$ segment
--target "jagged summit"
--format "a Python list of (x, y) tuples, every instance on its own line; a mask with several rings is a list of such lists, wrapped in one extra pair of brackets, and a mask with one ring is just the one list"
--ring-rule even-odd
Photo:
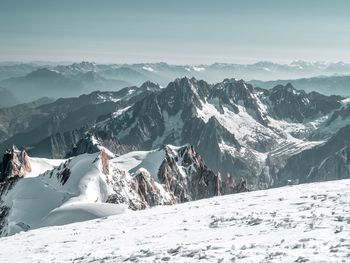
[(154, 91), (157, 92), (155, 91), (159, 91), (160, 87), (159, 85), (155, 83), (148, 80), (149, 81), (146, 81), (138, 88), (142, 90)]
[(276, 118), (285, 119), (289, 119), (295, 122), (302, 122), (307, 121), (318, 116), (322, 114), (328, 114), (333, 110), (341, 106), (340, 97), (332, 96), (329, 97), (315, 92), (307, 93), (302, 90), (296, 90), (292, 84), (288, 83), (285, 85), (278, 85), (271, 90), (265, 92), (269, 100), (269, 106), (273, 109), (272, 113)]
[(14, 144), (11, 149), (6, 150), (2, 158), (0, 174), (0, 182), (2, 182), (8, 180), (12, 178), (18, 178), (23, 177), (28, 173), (30, 173), (32, 169), (28, 154), (27, 154), (25, 150), (19, 150)]

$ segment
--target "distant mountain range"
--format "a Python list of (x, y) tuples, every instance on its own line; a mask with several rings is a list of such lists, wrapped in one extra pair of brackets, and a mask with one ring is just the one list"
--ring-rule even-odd
[(292, 83), (296, 88), (308, 91), (317, 91), (325, 94), (350, 95), (348, 88), (350, 69), (350, 64), (342, 63), (310, 63), (302, 61), (297, 61), (290, 64), (278, 64), (270, 62), (261, 62), (246, 65), (217, 63), (209, 65), (171, 65), (164, 63), (118, 64), (99, 64), (88, 62), (75, 63), (68, 65), (13, 64), (0, 64), (0, 86), (6, 89), (22, 102), (28, 102), (43, 97), (49, 97), (56, 98), (77, 96), (97, 90), (106, 91), (115, 91), (128, 86), (138, 86), (147, 81), (157, 83), (161, 86), (165, 86), (174, 79), (180, 77), (193, 77), (204, 80), (209, 83), (216, 83), (226, 78), (244, 79), (255, 85), (264, 88), (271, 88), (279, 84)]
[(112, 77), (115, 79), (126, 80), (123, 78), (128, 78), (133, 77), (141, 79), (146, 78), (164, 85), (177, 77), (183, 76), (194, 77), (201, 79), (205, 76), (204, 80), (211, 82), (217, 82), (228, 77), (242, 78), (248, 80), (256, 79), (261, 80), (291, 79), (324, 75), (350, 75), (350, 64), (340, 62), (334, 63), (295, 61), (289, 64), (280, 64), (267, 61), (262, 61), (252, 64), (242, 64), (216, 63), (208, 65), (173, 65), (162, 62), (158, 63), (118, 64), (99, 64), (91, 62), (85, 62), (75, 63), (68, 65), (58, 65), (39, 63), (0, 63), (0, 80), (15, 77), (23, 76), (33, 71), (41, 68), (45, 68), (57, 71), (65, 75), (75, 75), (79, 73), (85, 73), (89, 71), (94, 71), (105, 77)]
[(40, 68), (30, 73), (23, 77), (10, 78), (2, 81), (1, 84), (22, 101), (27, 102), (38, 99), (43, 96), (57, 98), (78, 96), (85, 93), (89, 93), (97, 89), (106, 90), (118, 90), (129, 85), (129, 83), (123, 81), (110, 79), (108, 80), (104, 78), (92, 71), (84, 72), (71, 76), (64, 75), (57, 71), (45, 68)]
[(290, 82), (294, 87), (310, 92), (313, 91), (317, 91), (324, 94), (330, 95), (334, 94), (346, 96), (350, 96), (350, 76), (321, 76), (317, 77), (305, 78), (296, 79), (278, 80), (271, 81), (267, 81), (253, 80), (248, 82), (261, 88), (269, 89), (279, 84), (285, 85)]

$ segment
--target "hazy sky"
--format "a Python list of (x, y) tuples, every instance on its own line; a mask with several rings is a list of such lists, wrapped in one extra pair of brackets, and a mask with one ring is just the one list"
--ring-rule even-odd
[(222, 1), (218, 0), (142, 0), (138, 1), (130, 0), (121, 1), (115, 0), (62, 0), (58, 1), (42, 0), (0, 0), (0, 61), (77, 61), (86, 60), (100, 62), (124, 63), (149, 62), (190, 63), (194, 64), (218, 62), (251, 63), (260, 60), (268, 60), (280, 62), (288, 62), (293, 60), (350, 61), (350, 0), (309, 0), (305, 1), (263, 0)]

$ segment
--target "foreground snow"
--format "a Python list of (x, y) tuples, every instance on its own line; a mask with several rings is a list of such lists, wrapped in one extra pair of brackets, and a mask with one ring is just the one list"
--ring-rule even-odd
[(210, 262), (229, 262), (235, 261), (244, 262), (347, 262), (350, 256), (350, 180), (328, 182), (286, 187), (276, 189), (224, 196), (179, 205), (158, 207), (135, 212), (130, 211), (120, 215), (62, 226), (48, 227), (25, 232), (0, 239), (0, 252), (0, 262), (118, 262), (122, 261), (151, 262), (155, 261), (194, 262), (200, 259)]

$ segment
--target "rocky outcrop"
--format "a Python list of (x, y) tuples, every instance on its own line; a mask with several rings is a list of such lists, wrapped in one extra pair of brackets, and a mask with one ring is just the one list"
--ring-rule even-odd
[(100, 154), (100, 157), (102, 169), (102, 173), (105, 175), (109, 175), (109, 157), (105, 150), (103, 149)]
[(10, 212), (11, 208), (5, 203), (3, 202), (3, 198), (11, 191), (16, 184), (20, 178), (21, 177), (12, 177), (0, 182), (0, 237), (6, 235), (6, 229), (8, 225), (8, 216)]
[[(141, 87), (129, 87), (116, 91), (107, 92), (96, 91), (89, 94), (73, 98), (61, 98), (51, 103), (37, 106), (27, 104), (23, 104), (9, 108), (0, 109), (0, 151), (4, 151), (12, 146), (13, 144), (20, 145), (30, 150), (29, 154), (39, 157), (52, 158), (64, 158), (71, 149), (80, 139), (85, 137), (85, 133), (89, 131), (94, 123), (115, 117), (115, 115), (118, 111), (131, 106), (149, 95), (157, 92), (160, 88), (159, 86), (150, 82), (146, 82)], [(107, 140), (113, 137), (107, 130), (105, 133), (110, 135)], [(103, 137), (102, 133), (97, 136)]]
[(86, 133), (82, 138), (75, 142), (71, 149), (67, 153), (65, 157), (68, 158), (82, 154), (87, 153), (93, 153), (101, 151), (101, 149), (106, 148), (112, 153), (119, 155), (135, 150), (135, 147), (129, 146), (130, 145), (121, 144), (119, 140), (111, 134), (101, 131), (95, 134)]
[(265, 126), (268, 124), (268, 120), (264, 114), (261, 110), (256, 97), (254, 87), (250, 84), (247, 83), (242, 80), (230, 79), (225, 79), (224, 81), (213, 86), (212, 90), (209, 97), (211, 99), (218, 99), (220, 107), (224, 105), (228, 106), (233, 109), (237, 114), (239, 111), (238, 105), (244, 106), (245, 109), (250, 112), (252, 117), (258, 122)]
[(121, 170), (117, 167), (111, 165), (111, 179), (110, 181), (113, 189), (113, 193), (109, 195), (106, 201), (107, 203), (124, 204), (128, 205), (129, 209), (135, 210), (139, 210), (147, 208), (158, 205), (168, 205), (175, 204), (176, 200), (167, 192), (164, 190), (163, 186), (156, 182), (148, 172), (147, 170), (141, 169), (137, 171), (136, 175), (130, 175), (127, 171)]
[(145, 168), (140, 168), (133, 174), (123, 171), (112, 165), (112, 182), (114, 194), (110, 195), (107, 202), (116, 203), (127, 203), (131, 209), (137, 210), (158, 205), (167, 205), (186, 202), (216, 196), (223, 194), (222, 182), (219, 174), (216, 174), (206, 166), (204, 161), (200, 155), (196, 152), (193, 146), (176, 147), (165, 145), (158, 151), (164, 151), (165, 158), (158, 164), (154, 163), (154, 165), (159, 165), (158, 171), (156, 175), (151, 175)]
[(146, 170), (142, 169), (141, 168), (133, 179), (133, 183), (132, 186), (133, 190), (137, 193), (141, 201), (142, 205), (142, 209), (148, 207), (150, 207), (163, 204), (174, 204), (176, 201), (172, 199), (169, 203), (166, 203), (162, 202), (163, 197), (162, 194), (164, 195), (156, 184), (156, 183), (151, 176)]
[(2, 161), (0, 165), (1, 170), (0, 179), (0, 236), (3, 236), (6, 232), (5, 230), (8, 224), (7, 219), (10, 212), (10, 207), (6, 205), (3, 201), (3, 197), (5, 197), (10, 190), (15, 186), (19, 179), (23, 177), (32, 170), (31, 165), (29, 158), (27, 154), (24, 150), (20, 151), (14, 145), (11, 149), (7, 150), (4, 155)]
[(327, 114), (341, 106), (340, 100), (343, 98), (339, 96), (326, 96), (316, 92), (307, 93), (302, 90), (296, 90), (289, 82), (284, 86), (279, 84), (270, 90), (263, 90), (262, 100), (269, 106), (270, 111), (270, 115), (278, 119), (287, 120), (300, 123), (314, 118), (318, 116)]
[(179, 203), (189, 201), (201, 199), (220, 195), (222, 194), (221, 183), (221, 179), (220, 175), (216, 174), (206, 166), (201, 156), (195, 151), (193, 146), (188, 146), (182, 147), (175, 152), (169, 147), (165, 146), (166, 157), (159, 169), (158, 174), (159, 182), (165, 186), (163, 187), (174, 196)]
[(1, 173), (0, 182), (3, 181), (10, 179), (10, 178), (23, 177), (28, 173), (30, 173), (32, 168), (31, 169), (31, 164), (29, 158), (29, 157), (25, 150), (21, 150), (21, 151), (16, 148), (16, 146), (13, 146), (12, 149), (7, 150), (4, 155), (2, 160), (1, 167)]
[(68, 158), (82, 154), (87, 153), (94, 153), (99, 151), (98, 145), (92, 141), (92, 135), (88, 134), (86, 135), (74, 143), (71, 150), (67, 152), (66, 157), (67, 158)]
[(177, 165), (178, 159), (177, 155), (174, 154), (171, 149), (170, 149), (165, 146), (165, 152), (166, 156), (164, 160), (160, 166), (158, 173), (158, 177), (160, 182), (169, 193), (175, 198), (178, 203), (186, 202), (191, 200), (190, 190), (188, 185), (189, 181), (185, 172), (179, 170), (183, 168), (181, 168)]

